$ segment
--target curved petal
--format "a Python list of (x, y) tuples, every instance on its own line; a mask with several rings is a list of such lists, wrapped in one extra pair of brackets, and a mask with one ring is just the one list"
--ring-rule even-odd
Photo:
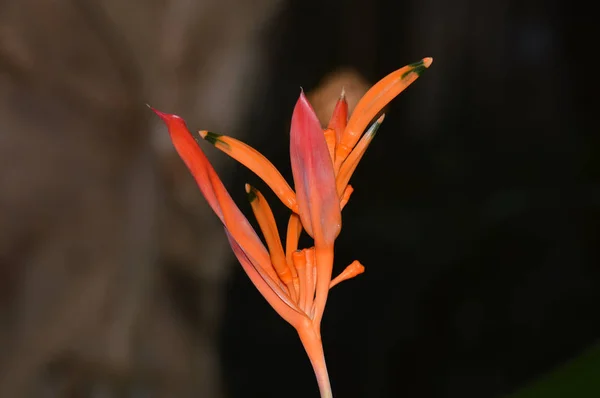
[(277, 276), (271, 263), (269, 254), (262, 242), (246, 218), (232, 199), (212, 166), (190, 133), (183, 119), (176, 115), (166, 114), (151, 108), (167, 125), (171, 139), (178, 153), (187, 166), (194, 177), (201, 191), (209, 204), (225, 226), (228, 232), (247, 255), (253, 259), (253, 263), (257, 263), (268, 276), (276, 282), (276, 286), (283, 292), (285, 288)]
[(431, 65), (433, 59), (428, 57), (399, 69), (391, 73), (382, 79), (377, 83), (362, 97), (352, 113), (336, 150), (335, 158), (336, 162), (336, 171), (359, 140), (365, 129), (376, 115), (393, 99), (417, 79), (425, 69)]
[(290, 150), (292, 170), (300, 218), (305, 229), (309, 235), (315, 239), (315, 243), (332, 244), (339, 233), (341, 228), (341, 214), (332, 162), (319, 121), (313, 109), (302, 91), (296, 104), (292, 117), (290, 137)]

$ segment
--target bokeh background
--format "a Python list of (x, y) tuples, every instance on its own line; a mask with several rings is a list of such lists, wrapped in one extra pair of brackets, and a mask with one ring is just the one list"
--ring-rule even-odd
[[(336, 271), (358, 258), (366, 267), (366, 273), (333, 289), (324, 319), (323, 336), (331, 379), (336, 397), (504, 397), (597, 346), (600, 335), (600, 141), (596, 125), (598, 81), (594, 58), (597, 32), (595, 16), (575, 1), (457, 1), (175, 0), (3, 0), (0, 7), (0, 397), (208, 397), (309, 397), (318, 395), (310, 365), (294, 332), (260, 297), (230, 253), (220, 227), (169, 142), (166, 130), (144, 104), (184, 116), (192, 130), (205, 129), (241, 138), (268, 156), (291, 181), (288, 153), (289, 118), (301, 85), (308, 92), (318, 113), (325, 115), (345, 85), (351, 104), (385, 74), (428, 55), (435, 58), (432, 67), (388, 107), (385, 121), (352, 180), (355, 192), (344, 212), (343, 228), (336, 247)], [(255, 175), (206, 144), (202, 146), (244, 212), (250, 214), (242, 184), (250, 181), (275, 202)], [(587, 382), (600, 379), (600, 354), (579, 372), (588, 378), (561, 396), (592, 397)], [(282, 229), (286, 220), (284, 207), (273, 206)]]

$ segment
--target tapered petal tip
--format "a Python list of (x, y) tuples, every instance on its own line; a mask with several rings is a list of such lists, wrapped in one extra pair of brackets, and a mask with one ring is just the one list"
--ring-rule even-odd
[(145, 105), (150, 109), (166, 123), (167, 123), (174, 120), (183, 120), (182, 118), (176, 115), (164, 113), (164, 112), (159, 111), (148, 104)]
[(433, 61), (433, 58), (429, 57), (427, 57), (408, 65), (407, 64), (408, 70), (402, 74), (402, 80), (412, 73), (414, 73), (418, 76), (419, 76), (423, 73), (425, 69), (429, 68)]
[(203, 139), (213, 145), (217, 145), (217, 143), (223, 143), (220, 139), (221, 135), (216, 133), (211, 132), (204, 130), (198, 132), (202, 139)]
[(252, 185), (246, 183), (245, 186), (245, 190), (247, 194), (247, 198), (250, 203), (257, 199), (257, 196), (255, 188), (251, 186)]

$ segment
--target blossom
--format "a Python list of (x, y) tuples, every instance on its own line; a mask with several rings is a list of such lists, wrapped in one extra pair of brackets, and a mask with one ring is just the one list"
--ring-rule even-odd
[[(272, 211), (263, 195), (255, 188), (246, 184), (248, 198), (265, 240), (266, 248), (246, 218), (232, 200), (213, 168), (180, 117), (152, 109), (166, 124), (175, 148), (191, 172), (208, 203), (224, 225), (226, 235), (235, 255), (254, 285), (279, 315), (296, 329), (315, 371), (322, 397), (332, 397), (321, 341), (320, 326), (330, 288), (363, 272), (365, 268), (356, 260), (337, 277), (332, 280), (334, 243), (342, 228), (341, 212), (354, 190), (348, 182), (383, 120), (383, 114), (373, 122), (387, 104), (416, 79), (432, 62), (432, 58), (425, 58), (420, 61), (406, 66), (388, 75), (372, 87), (361, 99), (348, 120), (348, 105), (342, 92), (328, 126), (323, 130), (312, 107), (302, 91), (293, 111), (290, 132), (290, 153), (294, 190), (277, 169), (259, 152), (235, 138), (200, 130), (202, 138), (246, 166), (262, 179), (292, 212), (288, 224), (284, 250)], [(303, 229), (314, 241), (314, 246), (298, 250), (298, 241)]]

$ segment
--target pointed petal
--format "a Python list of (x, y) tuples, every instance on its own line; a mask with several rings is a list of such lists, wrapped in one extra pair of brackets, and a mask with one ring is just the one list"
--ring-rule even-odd
[(290, 145), (291, 163), (300, 218), (305, 229), (309, 235), (315, 239), (315, 244), (331, 245), (339, 233), (341, 226), (341, 215), (338, 195), (336, 191), (333, 167), (320, 123), (314, 111), (302, 91), (296, 104), (292, 117), (290, 139)]
[(268, 252), (246, 218), (235, 204), (212, 166), (190, 133), (183, 119), (178, 116), (165, 113), (152, 109), (167, 125), (171, 139), (178, 153), (190, 170), (204, 196), (235, 241), (252, 260), (254, 264), (258, 265), (264, 273), (274, 280), (279, 294), (283, 294), (285, 287), (277, 277), (273, 269)]
[(242, 142), (234, 138), (205, 131), (198, 132), (202, 138), (212, 144), (216, 147), (248, 168), (264, 181), (268, 185), (284, 204), (294, 212), (298, 211), (295, 194), (284, 178), (272, 163), (261, 154), (253, 148)]
[(346, 127), (348, 119), (348, 105), (347, 101), (345, 97), (345, 91), (343, 90), (335, 106), (332, 116), (328, 125), (328, 128), (335, 130), (336, 143), (339, 143), (343, 133)]
[(176, 115), (161, 112), (149, 106), (163, 121), (167, 125), (171, 140), (177, 152), (188, 168), (195, 179), (203, 195), (217, 216), (223, 221), (223, 215), (214, 193), (214, 189), (221, 189), (222, 184), (214, 169), (190, 133), (183, 119)]
[(385, 77), (373, 86), (361, 99), (355, 108), (346, 127), (336, 151), (336, 170), (339, 169), (339, 165), (343, 162), (359, 139), (366, 127), (379, 112), (394, 98), (418, 78), (423, 71), (430, 66), (432, 62), (432, 58), (425, 58), (417, 62), (406, 66), (392, 73)]

